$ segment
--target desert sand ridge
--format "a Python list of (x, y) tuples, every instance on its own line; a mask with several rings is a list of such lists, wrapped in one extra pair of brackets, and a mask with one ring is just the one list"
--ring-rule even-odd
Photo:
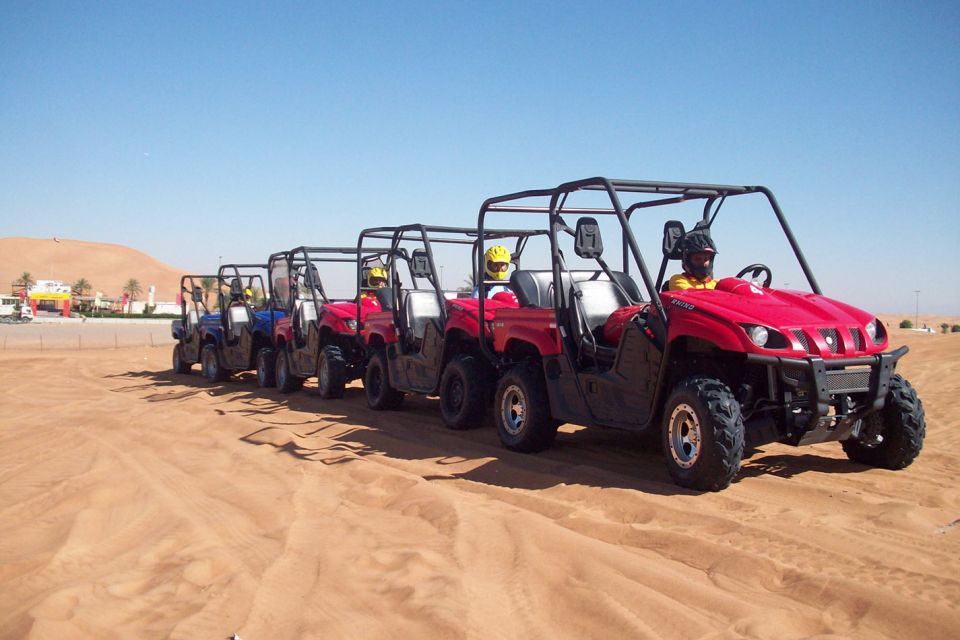
[(182, 270), (163, 263), (138, 250), (123, 245), (56, 238), (41, 239), (20, 237), (0, 237), (0, 290), (8, 292), (11, 284), (26, 270), (35, 279), (56, 279), (71, 284), (80, 278), (85, 278), (92, 286), (91, 292), (100, 291), (111, 297), (119, 297), (126, 282), (131, 278), (137, 279), (143, 291), (139, 298), (146, 301), (148, 285), (157, 285), (157, 301), (173, 301), (178, 291)]
[(920, 335), (892, 328), (891, 344), (912, 346), (898, 369), (915, 383), (927, 411), (927, 445), (911, 468), (895, 472), (849, 463), (836, 443), (799, 449), (773, 444), (750, 453), (737, 480), (722, 493), (696, 494), (671, 483), (660, 455), (629, 433), (562, 426), (555, 448), (534, 457), (504, 451), (491, 427), (458, 433), (444, 429), (433, 399), (412, 398), (400, 412), (368, 410), (361, 387), (351, 385), (344, 400), (323, 401), (310, 391), (291, 395), (258, 389), (251, 373), (218, 385), (169, 372), (169, 348), (40, 353), (0, 352), (0, 386), (4, 391), (0, 457), (0, 638), (227, 638), (433, 638), (950, 638), (960, 633), (960, 426), (955, 399), (960, 393), (960, 335)]

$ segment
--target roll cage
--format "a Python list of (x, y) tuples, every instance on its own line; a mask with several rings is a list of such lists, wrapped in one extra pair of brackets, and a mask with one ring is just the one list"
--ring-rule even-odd
[[(421, 287), (418, 280), (426, 280), (426, 288), (432, 288), (438, 300), (441, 327), (446, 325), (448, 311), (444, 302), (445, 298), (441, 283), (437, 277), (437, 268), (433, 244), (471, 245), (472, 255), (472, 269), (473, 281), (478, 284), (484, 282), (480, 275), (484, 273), (482, 262), (482, 246), (478, 239), (484, 234), (487, 240), (505, 240), (513, 238), (517, 241), (511, 254), (511, 262), (517, 266), (528, 239), (533, 236), (546, 235), (543, 230), (493, 229), (482, 232), (472, 228), (416, 224), (398, 226), (369, 228), (359, 234), (357, 251), (363, 251), (365, 241), (375, 239), (390, 240), (388, 269), (391, 298), (389, 309), (393, 316), (394, 325), (400, 331), (403, 324), (400, 320), (400, 305), (392, 302), (399, 302), (403, 285), (398, 268), (401, 263), (406, 265), (412, 288), (418, 291)], [(357, 269), (358, 288), (363, 284), (363, 272)], [(415, 244), (423, 247), (408, 251), (405, 244)], [(360, 301), (358, 297), (358, 319)]]
[[(478, 215), (476, 256), (482, 256), (486, 235), (485, 230), (488, 214), (497, 213), (548, 215), (548, 225), (540, 232), (549, 236), (553, 282), (552, 293), (558, 326), (566, 326), (566, 294), (562, 286), (562, 273), (570, 273), (558, 244), (561, 232), (575, 237), (575, 251), (581, 257), (595, 260), (609, 277), (611, 271), (600, 255), (581, 245), (579, 219), (576, 229), (569, 227), (561, 216), (567, 214), (588, 220), (595, 216), (615, 216), (621, 228), (622, 271), (629, 276), (631, 256), (638, 267), (642, 281), (648, 293), (653, 312), (665, 330), (668, 325), (667, 315), (659, 293), (659, 285), (663, 278), (668, 256), (676, 250), (676, 245), (668, 242), (665, 231), (664, 257), (657, 280), (652, 278), (630, 225), (630, 218), (640, 210), (698, 200), (704, 201), (702, 219), (696, 227), (708, 229), (726, 198), (749, 194), (761, 194), (766, 197), (790, 245), (813, 292), (821, 295), (821, 290), (775, 197), (767, 187), (608, 179), (600, 176), (564, 183), (552, 189), (528, 190), (490, 198), (484, 201)], [(579, 191), (604, 192), (609, 200), (609, 205), (598, 207), (576, 207), (567, 205), (568, 196)], [(492, 361), (497, 363), (498, 357), (491, 349), (486, 339), (481, 339), (481, 350)], [(485, 283), (480, 283), (479, 316), (485, 313)], [(624, 205), (623, 199), (641, 197), (645, 195), (650, 197)], [(481, 258), (477, 257), (473, 270), (482, 269)], [(576, 292), (577, 284), (570, 278), (571, 285)], [(489, 328), (481, 326), (484, 338)]]
[[(272, 254), (268, 260), (268, 284), (271, 297), (290, 315), (301, 290), (306, 290), (318, 311), (322, 305), (333, 301), (324, 289), (317, 264), (334, 263), (357, 265), (360, 272), (377, 263), (383, 264), (383, 258), (389, 256), (390, 250), (385, 248), (333, 247), (300, 246), (293, 249)], [(276, 266), (281, 261), (286, 267), (285, 286), (279, 291), (274, 277)]]
[[(186, 309), (188, 305), (192, 305), (193, 309), (196, 313), (198, 318), (209, 312), (204, 301), (203, 281), (209, 279), (210, 282), (217, 282), (218, 278), (218, 274), (188, 274), (182, 276), (180, 285), (181, 297), (181, 314), (184, 321), (186, 320)], [(202, 305), (204, 314), (200, 314), (200, 307), (197, 305)]]
[(269, 306), (269, 300), (268, 289), (264, 286), (263, 275), (267, 268), (267, 264), (253, 263), (242, 264), (223, 264), (218, 271), (219, 298), (221, 311), (227, 307), (223, 303), (225, 298), (229, 297), (229, 302), (241, 301), (252, 315), (253, 300), (246, 295), (246, 290), (259, 291), (264, 296), (265, 306)]

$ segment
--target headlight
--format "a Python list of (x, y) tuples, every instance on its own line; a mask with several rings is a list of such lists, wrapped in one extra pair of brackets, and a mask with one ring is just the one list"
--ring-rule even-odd
[(347, 319), (344, 321), (346, 325), (350, 330), (355, 331), (357, 330), (357, 321), (354, 319)]
[(769, 333), (766, 327), (757, 325), (747, 328), (748, 335), (753, 343), (759, 347), (763, 347), (767, 344), (769, 337)]
[(790, 348), (790, 343), (781, 331), (764, 326), (744, 323), (740, 325), (750, 339), (756, 346), (767, 349), (786, 349)]
[(877, 320), (875, 319), (866, 324), (866, 331), (872, 343), (876, 341), (877, 331)]

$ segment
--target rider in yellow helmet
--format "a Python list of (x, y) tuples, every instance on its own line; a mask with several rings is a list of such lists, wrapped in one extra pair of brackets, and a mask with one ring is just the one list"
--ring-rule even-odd
[(387, 286), (388, 276), (384, 267), (375, 266), (368, 270), (365, 284), (367, 289), (363, 291), (361, 295), (366, 298), (376, 299), (375, 289), (383, 288)]
[[(511, 260), (511, 254), (507, 248), (501, 245), (493, 245), (484, 253), (484, 279), (487, 281), (497, 281), (502, 282), (508, 280), (508, 273)], [(488, 297), (500, 292), (510, 292), (509, 287), (504, 284), (487, 284), (486, 291)], [(479, 286), (474, 286), (473, 297), (479, 297)]]

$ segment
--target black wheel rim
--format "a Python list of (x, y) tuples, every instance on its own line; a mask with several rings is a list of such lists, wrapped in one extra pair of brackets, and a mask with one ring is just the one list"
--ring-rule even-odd
[(370, 379), (370, 383), (369, 385), (372, 397), (379, 398), (383, 386), (382, 373), (378, 366), (371, 367)]
[(454, 376), (449, 385), (447, 394), (448, 400), (448, 407), (451, 412), (455, 413), (459, 412), (463, 405), (465, 397), (463, 380), (458, 376)]

